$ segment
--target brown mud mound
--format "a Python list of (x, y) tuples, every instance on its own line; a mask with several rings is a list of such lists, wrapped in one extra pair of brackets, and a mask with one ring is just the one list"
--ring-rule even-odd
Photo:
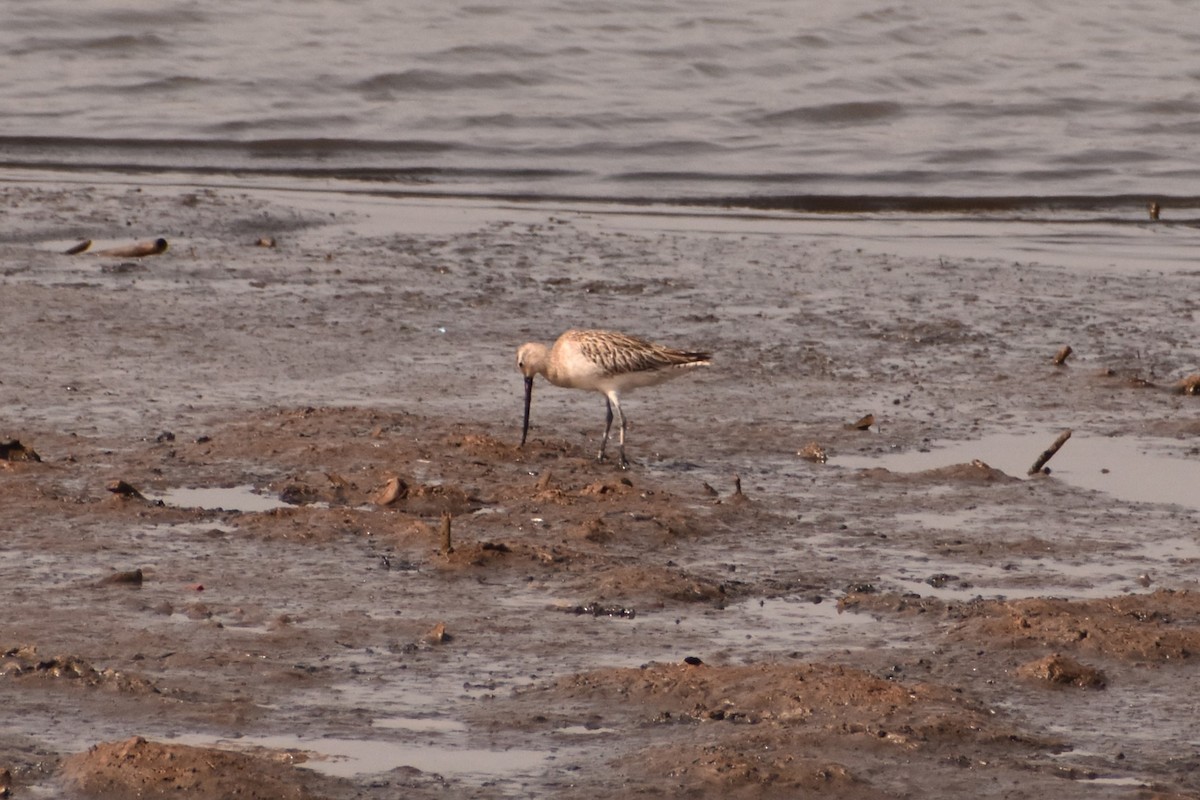
[(1021, 676), (1059, 686), (1070, 686), (1094, 689), (1104, 689), (1107, 684), (1107, 679), (1102, 671), (1080, 663), (1074, 659), (1056, 653), (1023, 665), (1017, 669)]
[(598, 599), (608, 602), (641, 602), (660, 606), (667, 601), (722, 604), (733, 598), (733, 593), (729, 591), (726, 583), (712, 581), (671, 566), (657, 567), (650, 566), (622, 565), (602, 569), (588, 576), (583, 590), (597, 593)]
[(987, 763), (998, 758), (1021, 760), (1061, 748), (1061, 743), (1026, 735), (1001, 713), (971, 701), (953, 689), (926, 683), (899, 683), (844, 665), (763, 663), (715, 667), (690, 658), (694, 663), (672, 664), (653, 663), (640, 668), (603, 669), (574, 675), (518, 696), (536, 700), (539, 710), (595, 706), (611, 718), (623, 709), (635, 718), (626, 721), (638, 729), (655, 732), (654, 742), (614, 761), (631, 779), (656, 783), (668, 777), (683, 797), (719, 791), (719, 796), (792, 797), (814, 793), (826, 797), (891, 797), (891, 789), (872, 774), (887, 773), (887, 764), (927, 757), (931, 763), (962, 759), (963, 764)]
[(950, 484), (963, 483), (1017, 483), (1018, 479), (977, 459), (969, 463), (956, 464), (909, 473), (892, 471), (882, 467), (877, 467), (859, 470), (859, 478), (876, 480), (881, 482), (946, 483)]
[(1038, 598), (999, 604), (983, 611), (972, 620), (966, 629), (995, 641), (1008, 637), (1016, 641), (1077, 649), (1132, 660), (1158, 662), (1186, 659), (1200, 652), (1200, 594), (1186, 591), (1159, 590), (1151, 594), (1092, 600), (1074, 601)]
[(35, 450), (22, 444), (19, 440), (14, 440), (0, 441), (0, 461), (13, 462), (40, 462), (41, 458)]
[(159, 690), (149, 681), (140, 675), (120, 671), (109, 668), (98, 669), (78, 656), (62, 655), (46, 658), (39, 656), (36, 647), (26, 645), (7, 649), (0, 654), (0, 678), (6, 677), (23, 681), (45, 681), (58, 680), (81, 686), (107, 689), (119, 692), (141, 694), (157, 694)]
[(904, 614), (927, 614), (961, 621), (948, 635), (952, 640), (988, 642), (992, 647), (1045, 647), (1095, 653), (1132, 661), (1165, 662), (1183, 660), (1200, 653), (1200, 593), (1183, 590), (1159, 590), (1152, 593), (1088, 600), (1034, 598), (1010, 601), (998, 600), (978, 600), (965, 603), (949, 603), (936, 598), (890, 594), (851, 594), (839, 601), (839, 609)]
[(319, 796), (308, 788), (308, 782), (320, 782), (316, 775), (306, 775), (283, 761), (266, 757), (217, 749), (166, 744), (134, 737), (125, 741), (98, 744), (87, 751), (65, 759), (61, 772), (62, 781), (69, 788), (84, 795), (106, 799), (187, 797), (196, 800), (221, 800), (234, 796), (251, 800), (308, 800)]
[(742, 798), (790, 798), (814, 796), (860, 800), (880, 800), (894, 796), (873, 786), (839, 763), (806, 756), (790, 747), (780, 747), (780, 741), (772, 737), (747, 735), (736, 742), (655, 748), (634, 758), (647, 773), (664, 775), (678, 786), (678, 796)]
[(904, 684), (879, 678), (856, 668), (840, 665), (767, 663), (735, 666), (712, 666), (701, 664), (651, 664), (641, 668), (605, 669), (562, 678), (548, 690), (553, 697), (618, 701), (653, 711), (656, 721), (722, 722), (754, 724), (767, 723), (791, 727), (816, 740), (833, 735), (862, 736), (912, 748), (947, 735), (1006, 738), (1012, 734), (1011, 728), (998, 722), (994, 711), (970, 702), (954, 691), (929, 684)]

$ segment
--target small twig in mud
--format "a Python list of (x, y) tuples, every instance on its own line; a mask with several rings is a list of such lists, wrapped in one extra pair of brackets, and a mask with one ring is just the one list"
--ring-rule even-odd
[(441, 517), (440, 538), (440, 551), (444, 556), (454, 552), (451, 539), (451, 525), (452, 515), (448, 512), (444, 512)]
[(1066, 345), (1053, 357), (1053, 364), (1057, 366), (1063, 366), (1067, 360), (1073, 353), (1073, 349), (1068, 345)]
[(742, 489), (741, 480), (739, 475), (735, 474), (733, 477), (734, 481), (734, 488), (733, 497), (744, 497)]
[(1058, 436), (1051, 446), (1040, 455), (1028, 472), (1029, 475), (1034, 475), (1041, 471), (1044, 466), (1057, 452), (1062, 446), (1072, 435), (1072, 431), (1068, 429)]

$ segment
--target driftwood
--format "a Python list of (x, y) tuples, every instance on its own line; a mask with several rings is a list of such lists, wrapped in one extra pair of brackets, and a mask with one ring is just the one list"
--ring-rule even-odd
[(1039, 473), (1043, 468), (1046, 463), (1050, 460), (1072, 435), (1072, 431), (1068, 429), (1058, 436), (1051, 446), (1040, 455), (1028, 472), (1029, 476)]
[(1071, 346), (1066, 345), (1054, 356), (1053, 361), (1054, 365), (1059, 366), (1063, 366), (1068, 358), (1070, 357), (1073, 352)]

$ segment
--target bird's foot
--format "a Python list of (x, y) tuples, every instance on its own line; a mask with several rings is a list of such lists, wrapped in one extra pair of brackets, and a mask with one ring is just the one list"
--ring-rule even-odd
[[(631, 464), (623, 453), (620, 453), (617, 464), (621, 470), (630, 470)], [(597, 454), (595, 461), (600, 464), (606, 463), (608, 459), (603, 450)]]

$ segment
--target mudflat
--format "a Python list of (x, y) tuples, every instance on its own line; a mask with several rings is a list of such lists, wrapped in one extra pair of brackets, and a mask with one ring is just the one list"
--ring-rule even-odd
[[(266, 190), (43, 181), (0, 185), (7, 225), (0, 243), (0, 699), (0, 792), (14, 796), (346, 798), (464, 797), (1200, 797), (1195, 731), (1200, 623), (1200, 398), (1188, 393), (1200, 330), (1196, 272), (1067, 266), (855, 248), (852, 237), (789, 233), (787, 219), (393, 199)], [(605, 421), (602, 397), (537, 385), (529, 443), (519, 448), (522, 388), (514, 351), (524, 340), (550, 341), (568, 327), (605, 327), (715, 354), (712, 367), (627, 397), (629, 471), (592, 459)], [(92, 254), (162, 237), (170, 246), (142, 256)], [(1073, 434), (1037, 475), (1027, 469), (1068, 428)]]

